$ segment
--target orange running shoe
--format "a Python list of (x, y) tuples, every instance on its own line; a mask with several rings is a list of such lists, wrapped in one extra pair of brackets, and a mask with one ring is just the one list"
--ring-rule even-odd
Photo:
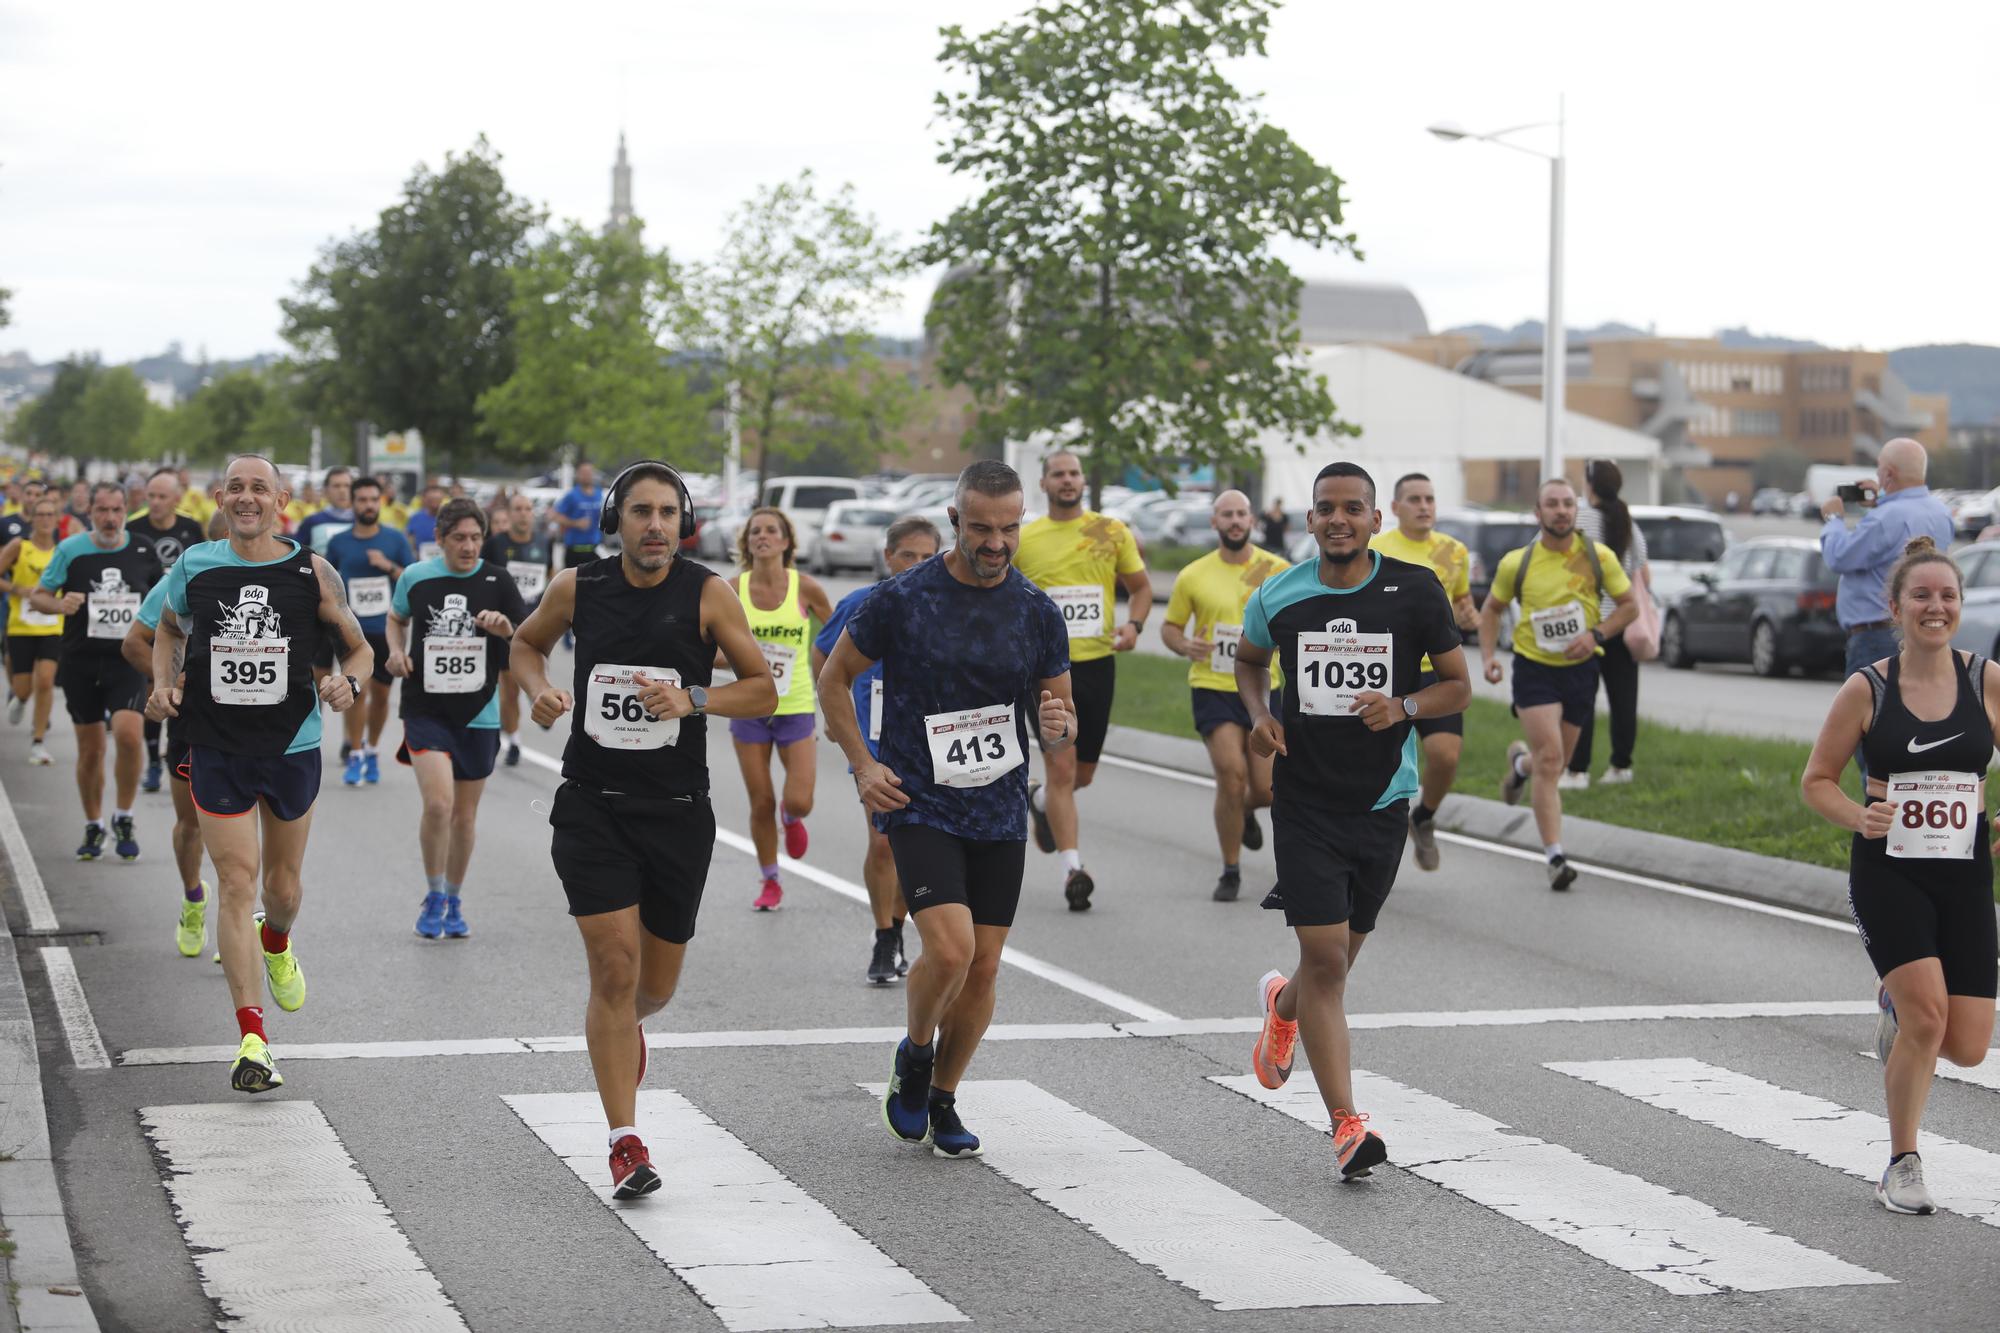
[(1280, 1019), (1275, 1010), (1275, 999), (1287, 983), (1287, 978), (1275, 969), (1264, 975), (1259, 984), (1260, 1005), (1263, 1013), (1263, 1027), (1253, 1052), (1253, 1071), (1261, 1085), (1268, 1089), (1279, 1089), (1287, 1081), (1293, 1065), (1293, 1052), (1297, 1034), (1297, 1022)]
[(1337, 1108), (1333, 1113), (1332, 1139), (1341, 1175), (1346, 1181), (1370, 1176), (1373, 1167), (1386, 1161), (1386, 1146), (1381, 1138), (1364, 1127), (1368, 1117)]

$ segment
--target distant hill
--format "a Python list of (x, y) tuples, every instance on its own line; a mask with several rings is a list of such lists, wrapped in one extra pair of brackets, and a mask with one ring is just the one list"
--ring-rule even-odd
[(1914, 392), (1945, 392), (1951, 395), (1951, 412), (1954, 423), (1985, 423), (2000, 420), (2000, 347), (1974, 344), (1947, 344), (1904, 348), (1889, 352), (1890, 366)]
[[(1451, 328), (1449, 333), (1474, 335), (1484, 347), (1495, 348), (1530, 346), (1540, 347), (1544, 334), (1544, 322), (1532, 319), (1523, 321), (1509, 330), (1488, 324), (1474, 324)], [(1610, 322), (1591, 328), (1569, 327), (1567, 337), (1572, 342), (1590, 342), (1594, 340), (1651, 336), (1648, 331), (1616, 322)]]
[[(142, 380), (172, 383), (182, 399), (189, 396), (209, 379), (237, 368), (261, 369), (280, 359), (277, 353), (263, 353), (246, 359), (218, 361), (187, 361), (181, 343), (169, 343), (166, 351), (127, 363)], [(0, 355), (0, 395), (9, 389), (30, 397), (45, 390), (53, 380), (58, 362), (35, 364), (23, 351)]]
[(1755, 334), (1747, 328), (1719, 329), (1714, 336), (1723, 346), (1752, 349), (1809, 351), (1823, 349), (1823, 345), (1817, 342), (1774, 335)]

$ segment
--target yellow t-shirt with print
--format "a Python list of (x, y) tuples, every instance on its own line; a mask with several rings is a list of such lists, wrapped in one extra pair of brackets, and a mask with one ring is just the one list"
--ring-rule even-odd
[(209, 495), (190, 485), (176, 505), (176, 512), (203, 524), (207, 523), (216, 511), (216, 505)]
[[(1190, 637), (1216, 643), (1216, 626), (1224, 626), (1226, 642), (1239, 641), (1247, 602), (1263, 582), (1290, 567), (1285, 559), (1252, 545), (1247, 548), (1248, 562), (1241, 564), (1226, 563), (1218, 549), (1185, 566), (1175, 578), (1165, 622), (1182, 626)], [(1210, 659), (1190, 663), (1188, 682), (1192, 688), (1238, 693), (1232, 665), (1228, 671), (1214, 669), (1215, 654)], [(1274, 686), (1283, 684), (1274, 656), (1272, 668)], [(1225, 648), (1220, 657), (1233, 660), (1233, 652)]]
[[(1399, 527), (1373, 535), (1370, 544), (1371, 549), (1380, 551), (1387, 557), (1426, 566), (1435, 573), (1453, 604), (1470, 595), (1470, 558), (1468, 548), (1457, 539), (1435, 529), (1427, 540), (1419, 541), (1408, 536)], [(1425, 655), (1420, 664), (1420, 672), (1433, 671), (1431, 659)]]
[(1044, 516), (1023, 528), (1014, 563), (1022, 574), (1054, 598), (1070, 630), (1069, 655), (1073, 663), (1110, 657), (1116, 613), (1115, 588), (1117, 576), (1144, 571), (1145, 566), (1130, 530), (1119, 520), (1086, 509), (1078, 518), (1061, 522)]
[[(1593, 571), (1581, 534), (1572, 534), (1568, 548), (1561, 553), (1547, 549), (1539, 537), (1528, 550), (1532, 556), (1520, 599), (1520, 617), (1512, 640), (1517, 655), (1544, 665), (1559, 667), (1577, 665), (1558, 650), (1546, 650), (1537, 645), (1532, 613), (1577, 603), (1586, 631), (1600, 623), (1600, 601)], [(1491, 586), (1491, 595), (1503, 603), (1513, 600), (1522, 562), (1522, 550), (1515, 550), (1502, 558)], [(1604, 580), (1603, 591), (1614, 598), (1629, 591), (1630, 581), (1616, 555), (1599, 542), (1596, 549)]]

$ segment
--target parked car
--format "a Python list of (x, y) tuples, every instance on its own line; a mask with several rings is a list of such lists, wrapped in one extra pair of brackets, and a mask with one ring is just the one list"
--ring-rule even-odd
[(1953, 639), (1953, 647), (1991, 657), (2000, 654), (2000, 541), (1985, 541), (1959, 550), (1955, 556), (1963, 573), (1964, 593), (1961, 606), (1961, 624)]
[(1686, 670), (1699, 662), (1748, 662), (1759, 676), (1783, 676), (1796, 667), (1809, 672), (1838, 670), (1844, 662), (1845, 636), (1835, 617), (1836, 576), (1827, 568), (1813, 539), (1783, 537), (1756, 539), (1731, 547), (1713, 567), (1695, 572), (1692, 585), (1663, 610), (1661, 657), (1669, 666)]
[(1694, 507), (1632, 505), (1632, 516), (1646, 540), (1652, 595), (1662, 607), (1681, 596), (1693, 584), (1695, 573), (1713, 566), (1729, 546), (1730, 539), (1720, 519), (1712, 512)]
[(764, 483), (762, 505), (782, 509), (792, 521), (796, 537), (795, 562), (802, 565), (811, 560), (828, 507), (839, 500), (858, 500), (864, 498), (861, 483), (854, 478), (821, 476), (791, 476), (771, 478)]
[(864, 569), (881, 572), (883, 560), (883, 546), (886, 530), (904, 511), (879, 499), (836, 502), (827, 509), (811, 564), (813, 571), (828, 575), (843, 569)]
[(725, 569), (735, 563), (737, 538), (751, 507), (746, 501), (718, 507), (711, 515), (702, 515), (702, 505), (697, 504), (697, 514), (703, 518), (698, 532), (696, 551), (699, 559), (719, 569)]
[(1790, 493), (1779, 487), (1762, 487), (1754, 493), (1751, 500), (1751, 511), (1753, 515), (1782, 515), (1788, 513), (1791, 499)]

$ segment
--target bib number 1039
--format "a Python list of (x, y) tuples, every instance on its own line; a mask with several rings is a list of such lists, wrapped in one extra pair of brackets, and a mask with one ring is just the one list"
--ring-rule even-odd
[(1896, 806), (1894, 820), (1885, 840), (1888, 856), (1902, 859), (1972, 859), (1981, 804), (1979, 775), (1959, 772), (1891, 774), (1887, 782), (1887, 799)]
[(1393, 634), (1327, 633), (1299, 633), (1296, 644), (1297, 688), (1301, 714), (1313, 716), (1351, 716), (1360, 693), (1389, 693), (1392, 683)]

